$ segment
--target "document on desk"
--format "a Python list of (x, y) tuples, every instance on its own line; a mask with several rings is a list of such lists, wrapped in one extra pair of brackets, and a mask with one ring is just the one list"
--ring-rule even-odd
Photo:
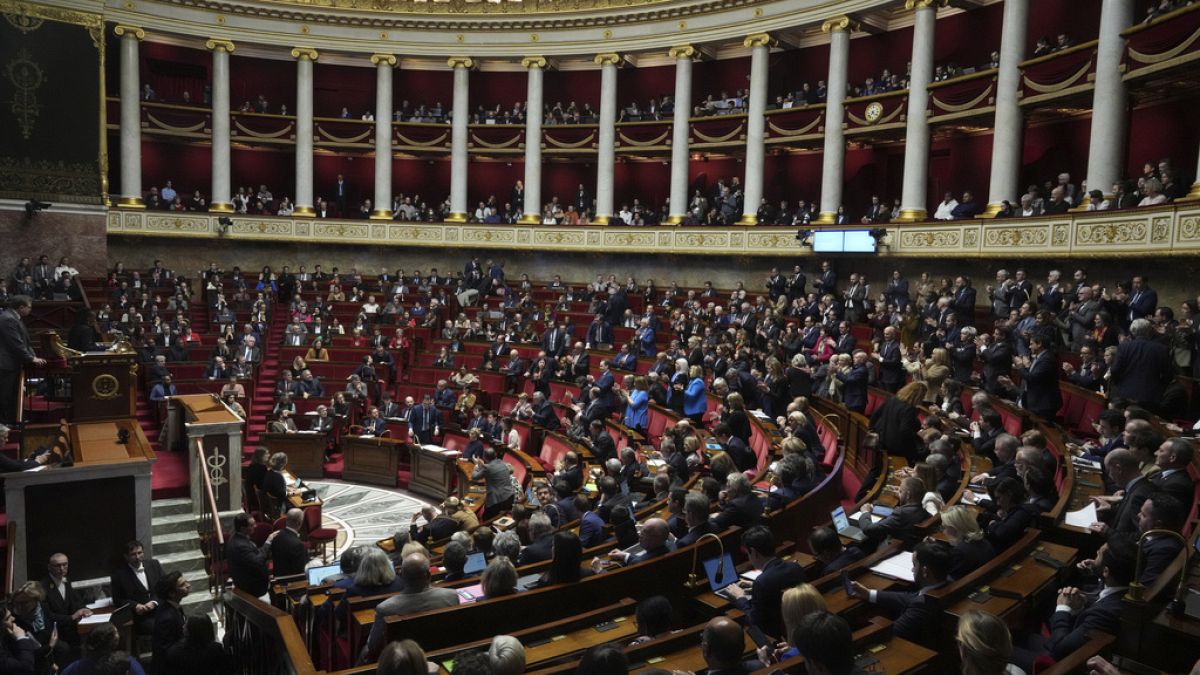
[(107, 598), (102, 598), (87, 604), (86, 606), (88, 609), (95, 610), (112, 607), (113, 605), (113, 599), (109, 597)]
[(915, 580), (913, 573), (913, 553), (908, 551), (903, 551), (893, 556), (886, 559), (871, 567), (871, 571), (881, 575), (913, 583)]
[(1089, 503), (1087, 506), (1076, 511), (1068, 511), (1065, 515), (1064, 522), (1065, 524), (1086, 529), (1093, 523), (1099, 522), (1096, 507), (1094, 503)]
[(91, 616), (83, 617), (78, 621), (79, 625), (91, 625), (108, 623), (112, 615), (108, 613), (101, 613), (97, 614), (92, 614)]

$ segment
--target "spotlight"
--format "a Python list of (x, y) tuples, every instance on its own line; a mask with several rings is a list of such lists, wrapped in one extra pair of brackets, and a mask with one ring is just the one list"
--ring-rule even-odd
[(801, 245), (810, 245), (814, 232), (812, 229), (801, 229), (797, 231), (795, 238)]
[(38, 212), (48, 209), (52, 206), (50, 203), (44, 202), (37, 200), (31, 200), (25, 204), (25, 209), (27, 216), (31, 217)]
[(227, 234), (230, 229), (233, 225), (233, 220), (226, 216), (222, 216), (218, 218), (219, 234)]

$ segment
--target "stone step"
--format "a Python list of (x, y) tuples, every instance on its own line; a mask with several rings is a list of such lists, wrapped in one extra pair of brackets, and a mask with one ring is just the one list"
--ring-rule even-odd
[(181, 552), (166, 552), (160, 553), (156, 552), (155, 558), (161, 563), (166, 571), (179, 571), (185, 573), (200, 570), (202, 573), (204, 569), (204, 561), (203, 556), (198, 549)]
[(192, 551), (199, 555), (200, 540), (197, 531), (192, 531), (173, 533), (155, 536), (153, 540), (154, 549), (156, 556), (169, 553), (180, 553)]
[(197, 531), (197, 517), (189, 511), (188, 513), (154, 517), (152, 520), (152, 530), (155, 542), (157, 542), (160, 536), (171, 534)]
[(169, 499), (154, 500), (152, 503), (152, 519), (165, 516), (177, 515), (187, 513), (192, 513), (192, 502), (190, 498), (173, 498)]

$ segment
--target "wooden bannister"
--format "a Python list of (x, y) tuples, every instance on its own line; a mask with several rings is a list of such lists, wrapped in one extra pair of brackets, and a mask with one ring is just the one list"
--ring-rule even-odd
[(196, 470), (202, 477), (206, 504), (198, 520), (198, 526), (202, 549), (205, 556), (210, 593), (218, 600), (223, 596), (227, 575), (224, 570), (224, 551), (225, 541), (214, 491), (201, 438), (196, 438)]

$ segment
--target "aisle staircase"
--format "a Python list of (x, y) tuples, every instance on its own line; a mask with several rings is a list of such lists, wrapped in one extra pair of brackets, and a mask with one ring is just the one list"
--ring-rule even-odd
[(260, 435), (266, 431), (267, 419), (272, 410), (274, 398), (273, 391), (275, 382), (279, 379), (281, 370), (292, 364), (280, 364), (280, 356), (282, 335), (288, 323), (286, 307), (281, 305), (276, 307), (271, 318), (269, 333), (260, 344), (262, 351), (262, 360), (259, 366), (255, 385), (252, 392), (248, 392), (249, 400), (246, 407), (248, 415), (245, 441), (243, 445), (245, 455), (251, 454), (258, 443)]
[(188, 498), (155, 499), (152, 504), (153, 557), (163, 565), (165, 572), (180, 571), (191, 583), (192, 591), (182, 603), (184, 610), (190, 614), (200, 612), (209, 613), (213, 612), (213, 598), (208, 592), (208, 583), (192, 503)]

